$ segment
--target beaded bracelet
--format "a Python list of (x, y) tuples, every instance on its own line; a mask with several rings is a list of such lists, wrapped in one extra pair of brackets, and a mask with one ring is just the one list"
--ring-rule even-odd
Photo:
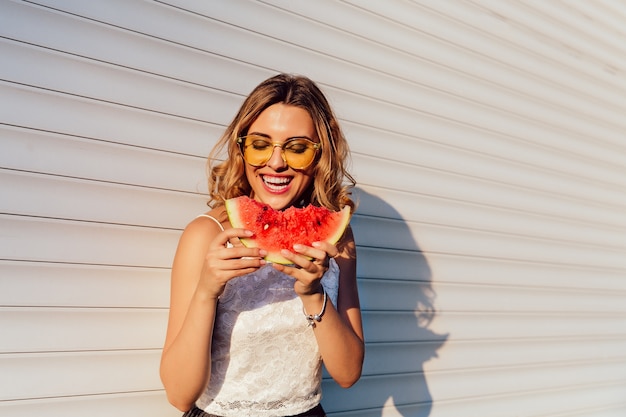
[(306, 314), (306, 310), (305, 312), (304, 307), (303, 305), (303, 312), (308, 322), (308, 326), (310, 326), (314, 328), (316, 325), (315, 321), (316, 322), (321, 322), (322, 317), (325, 311), (326, 306), (327, 302), (327, 294), (324, 288), (322, 286), (323, 296), (323, 304), (321, 310), (318, 314), (312, 315)]

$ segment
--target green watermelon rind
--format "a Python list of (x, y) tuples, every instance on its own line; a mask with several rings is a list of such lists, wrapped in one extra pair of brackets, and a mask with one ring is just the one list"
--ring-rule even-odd
[[(254, 231), (257, 226), (256, 224), (247, 224), (247, 221), (242, 218), (243, 211), (239, 207), (247, 204), (247, 210), (251, 210), (251, 204), (255, 206), (262, 207), (261, 203), (256, 202), (246, 196), (226, 200), (225, 205), (226, 211), (232, 226), (236, 228), (245, 228)], [(334, 244), (339, 241), (343, 235), (350, 221), (351, 215), (351, 210), (349, 206), (345, 206), (341, 211), (337, 212), (328, 211), (329, 214), (340, 214), (340, 218), (336, 228), (327, 237), (318, 240)], [(282, 264), (292, 264), (291, 261), (283, 257), (280, 253), (280, 249), (275, 250), (268, 250), (268, 254), (263, 258), (268, 262)], [(257, 239), (251, 238), (240, 238), (243, 245), (251, 248), (259, 246)], [(303, 216), (306, 208), (301, 209), (291, 209), (292, 214), (298, 216)], [(304, 243), (295, 241), (292, 243)], [(284, 248), (291, 250), (293, 248)]]

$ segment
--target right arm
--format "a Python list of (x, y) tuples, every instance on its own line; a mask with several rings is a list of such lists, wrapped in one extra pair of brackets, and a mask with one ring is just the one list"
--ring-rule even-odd
[(211, 344), (218, 297), (224, 290), (226, 284), (230, 279), (257, 270), (263, 263), (261, 257), (263, 253), (257, 248), (246, 248), (240, 245), (233, 248), (225, 248), (226, 242), (233, 238), (249, 236), (243, 229), (228, 229), (222, 232), (216, 223), (209, 219), (200, 217), (191, 222), (181, 236), (172, 267), (169, 317), (165, 342), (161, 359), (160, 374), (169, 402), (181, 411), (187, 411), (192, 407), (207, 385), (210, 373), (211, 359)]

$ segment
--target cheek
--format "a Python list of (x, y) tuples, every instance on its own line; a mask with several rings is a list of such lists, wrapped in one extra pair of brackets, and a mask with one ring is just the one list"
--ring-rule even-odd
[(313, 171), (312, 173), (308, 173), (303, 176), (303, 187), (304, 189), (308, 188), (313, 184), (315, 176)]
[(249, 182), (256, 174), (256, 170), (254, 167), (247, 165), (249, 164), (244, 164), (244, 173)]

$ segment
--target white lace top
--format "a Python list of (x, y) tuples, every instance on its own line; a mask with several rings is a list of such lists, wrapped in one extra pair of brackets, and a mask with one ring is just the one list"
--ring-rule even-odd
[[(256, 272), (229, 281), (218, 303), (216, 319), (213, 333), (210, 382), (196, 405), (207, 412), (226, 417), (273, 417), (298, 414), (315, 407), (321, 400), (321, 359), (313, 331), (304, 316), (301, 301), (293, 289), (294, 279), (276, 270), (270, 265), (266, 265)], [(332, 258), (329, 267), (321, 281), (331, 302), (336, 306), (339, 281), (339, 268)]]

